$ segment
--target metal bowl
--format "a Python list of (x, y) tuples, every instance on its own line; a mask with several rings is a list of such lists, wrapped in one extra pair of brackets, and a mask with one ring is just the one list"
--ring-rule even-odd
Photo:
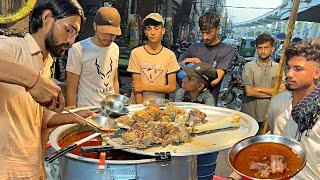
[(130, 105), (130, 99), (127, 97), (123, 95), (117, 94), (109, 94), (111, 95), (107, 95), (104, 100), (104, 101), (119, 102), (120, 102), (125, 105), (125, 106)]
[(165, 105), (171, 102), (167, 99), (150, 99), (146, 101), (143, 103), (146, 107), (147, 106), (151, 104), (155, 104), (159, 106), (160, 107), (162, 107), (167, 106)]
[[(233, 169), (235, 171), (245, 179), (249, 179), (258, 180), (258, 178), (250, 177), (240, 172), (236, 169), (233, 167), (233, 163), (237, 154), (242, 150), (249, 146), (250, 145), (257, 143), (264, 143), (268, 142), (273, 143), (278, 143), (286, 146), (290, 148), (297, 154), (301, 161), (302, 161), (301, 166), (297, 171), (297, 172), (292, 175), (293, 176), (299, 172), (305, 166), (306, 162), (306, 153), (303, 147), (296, 141), (292, 139), (286, 137), (275, 135), (260, 135), (258, 136), (254, 136), (246, 138), (240, 141), (233, 145), (229, 151), (228, 158), (229, 164)], [(284, 178), (278, 178), (280, 179), (278, 180), (282, 179)]]
[(129, 110), (125, 107), (123, 103), (119, 102), (115, 101), (117, 102), (103, 100), (101, 103), (102, 108), (102, 112), (104, 115), (109, 116), (111, 114), (120, 114), (118, 115), (128, 114), (129, 112)]
[(95, 116), (91, 117), (89, 121), (93, 123), (99, 130), (106, 131), (115, 130), (119, 129), (115, 120), (111, 118), (106, 117), (101, 115), (97, 116)]

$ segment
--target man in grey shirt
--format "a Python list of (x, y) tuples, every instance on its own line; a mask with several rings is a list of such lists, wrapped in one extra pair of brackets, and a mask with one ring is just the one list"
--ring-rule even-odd
[[(245, 90), (243, 91), (243, 95), (242, 106), (241, 111), (251, 116), (257, 120), (259, 125), (260, 130), (267, 113), (269, 106), (273, 90), (274, 82), (279, 64), (273, 61), (271, 61), (270, 56), (274, 49), (274, 40), (271, 35), (265, 33), (260, 35), (256, 39), (256, 48), (258, 56), (258, 59), (252, 61), (245, 64), (242, 75), (242, 79), (245, 86)], [(285, 87), (282, 83), (280, 87), (280, 92), (285, 91)]]

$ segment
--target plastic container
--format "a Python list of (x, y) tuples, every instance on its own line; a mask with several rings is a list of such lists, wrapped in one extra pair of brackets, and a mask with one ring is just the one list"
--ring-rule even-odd
[(198, 180), (212, 180), (213, 176), (215, 175), (215, 171), (216, 167), (217, 159), (218, 152), (213, 152), (215, 153), (210, 153), (197, 156), (197, 168)]

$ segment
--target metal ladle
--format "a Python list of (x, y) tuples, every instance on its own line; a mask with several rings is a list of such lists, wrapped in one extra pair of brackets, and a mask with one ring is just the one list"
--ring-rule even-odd
[[(109, 117), (101, 116), (92, 116), (88, 118), (84, 118), (77, 114), (67, 109), (64, 109), (64, 110), (85, 121), (87, 125), (91, 127), (93, 129), (98, 132), (102, 132), (102, 133), (110, 131), (117, 131), (119, 128), (116, 123), (112, 123), (108, 118)], [(88, 119), (90, 118), (91, 120)]]

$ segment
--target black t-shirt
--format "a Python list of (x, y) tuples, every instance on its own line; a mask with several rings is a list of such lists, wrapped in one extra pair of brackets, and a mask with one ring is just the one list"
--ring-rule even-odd
[[(208, 46), (202, 42), (200, 43), (196, 43), (191, 45), (180, 57), (178, 61), (180, 62), (184, 60), (186, 58), (198, 58), (203, 62), (207, 63), (211, 65), (215, 68), (218, 69), (222, 69), (226, 71), (230, 68), (235, 57), (235, 52), (234, 48), (225, 44), (221, 42), (213, 46)], [(216, 86), (211, 89), (211, 91), (213, 94), (217, 102), (222, 81), (220, 81), (220, 83)]]

